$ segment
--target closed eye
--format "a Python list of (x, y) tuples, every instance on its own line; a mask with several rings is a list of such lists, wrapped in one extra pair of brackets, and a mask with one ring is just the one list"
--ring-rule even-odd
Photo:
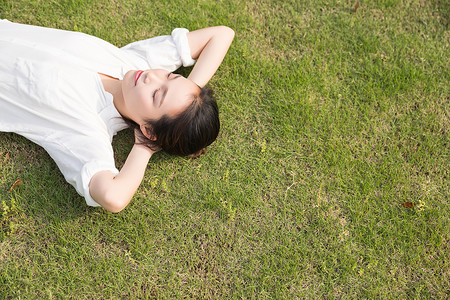
[(156, 89), (153, 93), (152, 95), (153, 99), (154, 101), (155, 99), (156, 93), (160, 90), (158, 89)]
[[(168, 79), (175, 79), (183, 76), (180, 76), (182, 75), (171, 73), (169, 73), (167, 77)], [(170, 78), (171, 76), (171, 75), (175, 75), (177, 76), (173, 76), (172, 78)]]

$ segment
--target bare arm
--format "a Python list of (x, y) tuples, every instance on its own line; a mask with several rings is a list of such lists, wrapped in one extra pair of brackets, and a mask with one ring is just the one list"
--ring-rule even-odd
[(153, 153), (150, 149), (142, 145), (134, 144), (132, 149), (128, 156), (126, 161), (119, 173), (115, 175), (110, 171), (102, 171), (95, 173), (90, 182), (89, 188), (90, 194), (95, 201), (108, 211), (115, 212), (119, 212), (127, 206), (140, 184), (143, 178), (146, 168), (148, 162)]
[(198, 59), (193, 69), (188, 78), (194, 82), (200, 87), (204, 87), (211, 78), (218, 68), (223, 60), (234, 37), (234, 31), (228, 27), (224, 26), (217, 26), (196, 30), (188, 33), (187, 35), (192, 57), (194, 59)]

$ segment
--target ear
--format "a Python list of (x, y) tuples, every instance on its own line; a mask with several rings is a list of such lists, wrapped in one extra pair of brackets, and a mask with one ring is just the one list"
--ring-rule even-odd
[(157, 138), (153, 133), (152, 129), (147, 126), (149, 125), (142, 124), (141, 126), (140, 124), (140, 129), (144, 136), (148, 138), (149, 140), (156, 141)]

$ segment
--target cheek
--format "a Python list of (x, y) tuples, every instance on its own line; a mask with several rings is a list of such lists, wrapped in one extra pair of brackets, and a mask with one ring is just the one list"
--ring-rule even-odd
[(134, 104), (142, 109), (143, 109), (150, 106), (152, 102), (151, 96), (148, 91), (143, 90), (139, 90), (132, 93), (133, 101)]
[(136, 104), (137, 113), (141, 115), (143, 119), (152, 119), (158, 117), (154, 114), (157, 114), (156, 111), (155, 107), (153, 105), (153, 100), (151, 94), (148, 93), (150, 92), (138, 92), (136, 96)]

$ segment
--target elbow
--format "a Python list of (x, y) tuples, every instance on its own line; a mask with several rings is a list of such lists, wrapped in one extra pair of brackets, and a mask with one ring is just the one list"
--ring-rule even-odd
[(112, 198), (112, 199), (108, 201), (108, 203), (107, 207), (103, 207), (110, 212), (114, 213), (118, 213), (122, 211), (128, 205), (130, 201), (130, 199), (126, 199), (115, 197)]
[(235, 35), (235, 34), (234, 30), (227, 26), (220, 26), (224, 36), (231, 40), (233, 40)]
[(107, 207), (103, 207), (108, 211), (114, 213), (118, 213), (122, 211), (127, 205), (120, 205), (114, 204), (114, 205)]
[(109, 192), (108, 192), (103, 195), (101, 203), (100, 203), (103, 208), (108, 211), (114, 213), (118, 213), (122, 211), (129, 203), (131, 199)]
[(129, 191), (118, 185), (114, 184), (114, 179), (113, 174), (108, 171), (95, 174), (91, 180), (89, 187), (89, 191), (92, 199), (106, 210), (115, 213), (122, 211), (129, 203), (134, 193), (130, 193)]

